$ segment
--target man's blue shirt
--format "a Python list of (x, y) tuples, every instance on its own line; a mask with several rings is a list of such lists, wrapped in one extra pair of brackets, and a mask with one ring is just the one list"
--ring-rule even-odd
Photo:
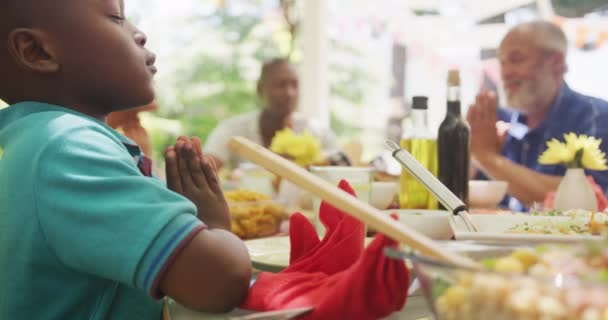
[[(572, 132), (579, 134), (584, 134), (603, 139), (600, 148), (604, 153), (608, 153), (608, 101), (584, 95), (574, 91), (566, 84), (564, 84), (554, 102), (546, 118), (538, 127), (531, 129), (527, 126), (526, 116), (513, 110), (500, 109), (498, 113), (499, 120), (510, 123), (510, 129), (502, 149), (502, 155), (516, 163), (544, 174), (564, 176), (566, 169), (565, 165), (542, 165), (538, 163), (538, 158), (547, 148), (546, 143), (554, 138), (563, 141), (565, 134)], [(606, 193), (608, 186), (608, 171), (586, 171), (586, 175), (591, 175)], [(511, 197), (503, 202), (513, 211), (526, 211), (525, 206), (515, 198)]]

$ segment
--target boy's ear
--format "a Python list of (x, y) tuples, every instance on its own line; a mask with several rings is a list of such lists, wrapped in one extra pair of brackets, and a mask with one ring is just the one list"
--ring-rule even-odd
[(8, 49), (19, 66), (27, 70), (39, 73), (53, 73), (59, 71), (59, 62), (47, 36), (41, 31), (33, 29), (23, 28), (18, 28), (9, 33), (8, 40)]

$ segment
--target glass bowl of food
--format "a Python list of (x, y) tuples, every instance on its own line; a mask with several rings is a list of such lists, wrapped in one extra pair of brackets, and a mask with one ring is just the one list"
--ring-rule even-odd
[(405, 258), (411, 262), (430, 307), (438, 320), (464, 319), (472, 320), (501, 319), (550, 319), (554, 320), (591, 319), (603, 320), (608, 318), (608, 242), (595, 241), (573, 245), (559, 244), (541, 245), (534, 247), (490, 247), (482, 252), (478, 252), (483, 270), (469, 269), (443, 263), (390, 249), (386, 251), (388, 256)]
[(270, 236), (278, 233), (282, 222), (288, 218), (287, 211), (282, 203), (271, 199), (270, 197), (264, 194), (248, 190), (238, 189), (237, 190), (225, 192), (225, 196), (228, 204), (231, 215), (231, 226), (232, 232), (243, 239), (250, 239)]

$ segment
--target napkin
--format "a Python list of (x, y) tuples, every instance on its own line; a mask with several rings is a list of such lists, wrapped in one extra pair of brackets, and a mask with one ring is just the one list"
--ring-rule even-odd
[[(264, 272), (260, 273), (241, 308), (262, 311), (286, 309), (312, 306), (315, 310), (297, 319), (357, 319), (362, 320), (382, 318), (402, 309), (406, 301), (409, 282), (409, 273), (403, 262), (385, 257), (382, 250), (386, 246), (396, 246), (395, 242), (378, 233), (371, 244), (364, 250), (365, 229), (362, 223), (323, 201), (320, 208), (320, 219), (326, 228), (326, 235), (320, 240), (313, 225), (300, 213), (293, 214), (290, 220), (290, 239), (291, 245), (290, 266), (281, 272), (275, 274)], [(338, 187), (354, 196), (357, 196), (346, 181), (341, 181)]]
[[(604, 211), (608, 206), (608, 200), (605, 196), (602, 189), (594, 180), (592, 176), (586, 176), (591, 185), (597, 200), (598, 208), (599, 211)], [(543, 206), (545, 209), (549, 209), (554, 208), (555, 192), (549, 192), (544, 199)]]

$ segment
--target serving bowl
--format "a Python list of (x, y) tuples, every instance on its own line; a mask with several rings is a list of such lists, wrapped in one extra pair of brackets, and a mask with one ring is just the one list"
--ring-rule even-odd
[(492, 180), (469, 180), (469, 206), (472, 208), (496, 208), (502, 200), (507, 195), (508, 184), (506, 181)]
[(260, 200), (256, 201), (239, 202), (228, 201), (229, 209), (231, 213), (231, 231), (243, 239), (251, 239), (269, 236), (279, 233), (281, 222), (289, 218), (287, 212), (282, 204), (273, 200)]
[(411, 262), (429, 306), (438, 320), (464, 319), (473, 320), (502, 319), (552, 319), (556, 320), (579, 319), (608, 319), (608, 280), (605, 276), (608, 259), (602, 244), (558, 245), (542, 245), (535, 248), (507, 247), (491, 247), (476, 254), (486, 268), (482, 270), (459, 267), (386, 248), (387, 255), (407, 259)]
[(284, 204), (279, 201), (270, 199), (267, 195), (258, 192), (242, 189), (224, 192), (231, 216), (231, 231), (243, 239), (249, 239), (269, 236), (275, 234), (279, 231), (282, 221), (288, 219), (288, 215)]
[(373, 181), (371, 187), (371, 193), (370, 204), (376, 208), (382, 210), (387, 209), (391, 204), (394, 200), (398, 193), (399, 189), (399, 183), (392, 181)]

